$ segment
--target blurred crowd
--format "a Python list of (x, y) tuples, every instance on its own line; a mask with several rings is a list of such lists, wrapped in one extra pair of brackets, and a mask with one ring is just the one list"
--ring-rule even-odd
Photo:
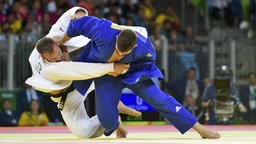
[[(74, 6), (80, 6), (86, 8), (89, 14), (101, 18), (106, 18), (118, 24), (132, 26), (142, 26), (147, 29), (157, 52), (157, 59), (156, 64), (162, 69), (161, 59), (162, 55), (163, 42), (166, 40), (169, 57), (169, 78), (167, 81), (167, 90), (194, 115), (198, 118), (201, 123), (206, 124), (208, 120), (207, 115), (207, 107), (203, 106), (203, 102), (202, 97), (206, 88), (212, 83), (212, 80), (207, 76), (208, 72), (203, 70), (208, 69), (207, 55), (197, 43), (192, 26), (188, 25), (182, 30), (180, 19), (173, 9), (172, 5), (165, 5), (161, 11), (155, 8), (152, 0), (59, 0), (0, 0), (0, 40), (6, 40), (6, 34), (11, 33), (18, 34), (16, 40), (32, 42), (36, 42), (39, 38), (47, 34), (52, 26), (65, 11)], [(16, 111), (11, 110), (10, 102), (6, 99), (2, 100), (2, 112), (0, 116), (0, 126), (30, 126), (53, 125), (63, 125), (62, 120), (59, 112), (55, 104), (51, 101), (49, 97), (27, 86), (19, 92), (17, 100)], [(237, 94), (243, 104), (248, 111), (240, 115), (243, 121), (255, 123), (256, 107), (256, 76), (254, 72), (249, 75), (247, 86), (241, 88)], [(223, 3), (214, 0), (211, 4), (211, 11), (212, 18), (218, 20), (223, 18), (227, 21), (227, 25), (233, 27), (236, 23), (242, 22), (241, 10), (237, 7), (229, 7), (239, 3), (235, 0), (227, 0)], [(254, 10), (250, 10), (251, 26), (255, 25), (255, 0), (254, 3)], [(236, 8), (240, 10), (232, 10)], [(232, 14), (236, 17), (231, 17)]]
[(177, 16), (174, 12), (170, 6), (166, 11), (166, 13), (157, 15), (156, 11), (152, 4), (151, 0), (136, 1), (128, 0), (119, 1), (115, 0), (105, 0), (100, 1), (88, 0), (47, 0), (2, 0), (0, 3), (0, 7), (1, 11), (0, 16), (0, 25), (1, 23), (0, 32), (3, 33), (20, 33), (28, 35), (26, 39), (32, 41), (37, 39), (37, 36), (39, 36), (47, 34), (50, 28), (65, 11), (74, 6), (80, 6), (84, 7), (89, 11), (89, 15), (93, 15), (101, 18), (103, 17), (109, 19), (114, 22), (119, 24), (132, 25), (138, 25), (146, 27), (150, 31), (156, 24), (160, 24), (162, 26), (165, 20), (169, 18), (171, 25), (172, 23), (172, 28), (179, 29), (180, 22)]

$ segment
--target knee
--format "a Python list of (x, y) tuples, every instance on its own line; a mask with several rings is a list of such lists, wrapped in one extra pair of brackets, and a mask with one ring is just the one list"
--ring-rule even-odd
[(90, 138), (93, 134), (95, 130), (93, 130), (93, 126), (92, 128), (88, 123), (76, 123), (80, 125), (76, 125), (75, 128), (70, 128), (70, 131), (76, 136), (80, 138)]
[(103, 127), (99, 127), (95, 133), (90, 136), (90, 138), (95, 138), (99, 137), (103, 135), (105, 129)]

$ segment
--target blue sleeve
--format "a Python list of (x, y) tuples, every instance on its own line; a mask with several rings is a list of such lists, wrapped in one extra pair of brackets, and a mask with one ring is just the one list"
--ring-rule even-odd
[(82, 35), (91, 39), (93, 39), (99, 35), (100, 29), (100, 25), (101, 25), (103, 21), (95, 17), (91, 16), (85, 16), (75, 20), (71, 20), (70, 24), (69, 25), (67, 30), (67, 34), (69, 37), (73, 37), (77, 36)]

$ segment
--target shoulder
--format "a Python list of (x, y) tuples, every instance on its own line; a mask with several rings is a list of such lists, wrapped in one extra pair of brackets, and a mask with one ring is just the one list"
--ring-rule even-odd
[(149, 38), (148, 33), (146, 29), (146, 28), (138, 26), (132, 26), (118, 25), (114, 23), (112, 23), (111, 26), (112, 30), (113, 29), (119, 30), (130, 29), (136, 32), (138, 39), (144, 42), (145, 44), (148, 38)]
[(205, 87), (205, 91), (208, 92), (214, 90), (214, 84), (212, 83), (210, 84), (209, 84)]
[(31, 112), (27, 111), (25, 111), (21, 113), (21, 117), (25, 118), (30, 116), (28, 115), (31, 115)]

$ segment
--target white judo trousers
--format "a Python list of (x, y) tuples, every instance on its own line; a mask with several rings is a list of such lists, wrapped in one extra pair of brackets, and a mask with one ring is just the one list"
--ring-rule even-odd
[[(93, 78), (101, 76), (114, 71), (113, 64), (88, 63), (70, 62), (60, 62), (54, 63), (48, 62), (42, 59), (42, 58), (35, 48), (29, 57), (29, 61), (32, 69), (33, 75), (25, 81), (35, 89), (44, 92), (49, 93), (57, 90), (61, 90), (70, 86), (73, 80), (81, 80)], [(90, 118), (88, 116), (84, 106), (84, 101), (86, 98), (88, 93), (84, 96), (75, 90), (68, 94), (61, 114), (67, 126), (72, 133), (77, 136), (82, 138), (86, 138), (97, 137), (103, 134), (103, 130), (97, 116)], [(47, 37), (63, 36), (67, 28), (72, 15), (79, 9), (86, 9), (79, 7), (73, 7), (62, 15), (58, 20), (52, 27)], [(82, 37), (78, 37), (71, 40), (64, 44), (67, 46), (69, 52), (74, 50), (88, 43), (89, 39)], [(56, 98), (50, 97), (53, 101), (59, 103), (61, 98)], [(93, 83), (88, 91), (89, 92), (95, 88)]]
[[(84, 96), (81, 95), (78, 91), (74, 90), (67, 95), (67, 98), (61, 114), (67, 126), (72, 133), (77, 136), (81, 138), (92, 138), (101, 136), (103, 134), (104, 130), (99, 121), (97, 115), (94, 116), (90, 118), (89, 117), (86, 112), (84, 103), (83, 103), (87, 97), (88, 93)], [(53, 101), (60, 101), (60, 98), (55, 98), (51, 97)], [(91, 87), (88, 92), (93, 90), (95, 85), (91, 85)]]

